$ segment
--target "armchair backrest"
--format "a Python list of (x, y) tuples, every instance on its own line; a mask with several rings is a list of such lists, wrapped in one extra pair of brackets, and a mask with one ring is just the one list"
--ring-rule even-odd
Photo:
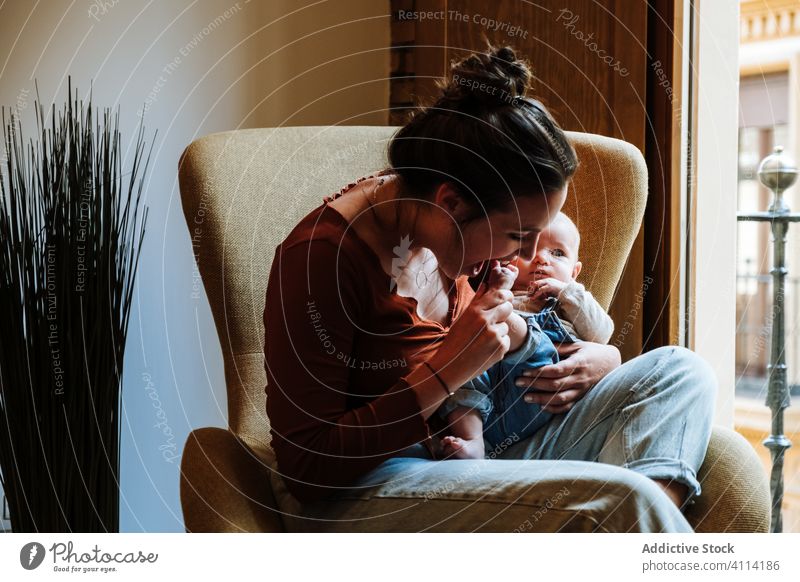
[[(265, 375), (263, 356), (263, 315), (267, 282), (274, 251), (299, 220), (322, 202), (323, 197), (339, 190), (343, 185), (386, 166), (386, 144), (397, 127), (324, 126), (253, 129), (215, 133), (195, 140), (184, 151), (179, 164), (179, 180), (183, 207), (194, 253), (212, 311), (221, 344), (227, 387), (229, 427), (236, 435), (267, 445), (269, 441), (269, 423), (265, 411)], [(647, 195), (647, 176), (645, 162), (639, 150), (626, 142), (597, 135), (567, 132), (581, 163), (572, 181), (564, 210), (576, 223), (581, 235), (581, 259), (584, 265), (579, 279), (607, 310), (642, 221)]]

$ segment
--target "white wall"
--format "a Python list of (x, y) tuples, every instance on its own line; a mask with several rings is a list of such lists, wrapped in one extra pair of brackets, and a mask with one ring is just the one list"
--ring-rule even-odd
[(158, 129), (146, 191), (150, 212), (126, 354), (123, 394), (121, 530), (126, 531), (183, 531), (178, 494), (178, 468), (182, 446), (190, 429), (202, 426), (225, 426), (226, 411), (222, 365), (218, 341), (205, 297), (193, 301), (191, 244), (181, 212), (176, 173), (180, 153), (195, 137), (229, 129), (278, 125), (347, 124), (386, 124), (388, 99), (389, 41), (389, 1), (354, 0), (316, 3), (296, 1), (218, 0), (156, 2), (152, 0), (50, 0), (34, 3), (24, 0), (0, 2), (0, 105), (19, 109), (26, 137), (34, 135), (33, 107), (35, 78), (45, 107), (55, 100), (57, 107), (67, 99), (67, 74), (84, 98), (92, 80), (94, 105), (120, 107), (125, 159), (145, 103), (144, 123), (149, 140)]

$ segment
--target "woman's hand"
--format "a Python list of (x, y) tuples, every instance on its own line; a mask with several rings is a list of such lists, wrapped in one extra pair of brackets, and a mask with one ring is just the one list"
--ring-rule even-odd
[(525, 401), (540, 404), (547, 413), (560, 414), (568, 411), (597, 383), (608, 373), (620, 365), (621, 359), (619, 350), (615, 346), (579, 341), (574, 343), (564, 343), (557, 347), (561, 362), (526, 371), (516, 379), (516, 385), (521, 388), (533, 389), (537, 392), (524, 395)]
[(453, 390), (478, 375), (503, 358), (510, 346), (509, 329), (506, 321), (513, 311), (512, 299), (514, 294), (508, 289), (497, 289), (489, 287), (486, 283), (481, 283), (470, 304), (451, 326), (441, 346), (430, 361)]

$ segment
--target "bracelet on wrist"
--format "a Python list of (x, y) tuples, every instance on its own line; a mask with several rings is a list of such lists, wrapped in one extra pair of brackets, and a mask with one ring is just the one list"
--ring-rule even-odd
[(441, 385), (449, 397), (453, 396), (455, 392), (450, 390), (446, 383), (443, 381), (435, 369), (426, 361), (422, 363), (427, 366), (438, 381)]

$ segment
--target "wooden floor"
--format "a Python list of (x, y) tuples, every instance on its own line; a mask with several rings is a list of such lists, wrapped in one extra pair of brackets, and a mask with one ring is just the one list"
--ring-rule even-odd
[[(787, 450), (784, 465), (783, 532), (800, 532), (800, 403), (795, 400), (792, 406), (784, 411), (785, 434), (792, 443), (792, 447)], [(745, 398), (736, 398), (735, 413), (735, 429), (748, 440), (761, 459), (767, 473), (771, 470), (770, 452), (762, 443), (770, 431), (770, 411), (762, 401)]]

